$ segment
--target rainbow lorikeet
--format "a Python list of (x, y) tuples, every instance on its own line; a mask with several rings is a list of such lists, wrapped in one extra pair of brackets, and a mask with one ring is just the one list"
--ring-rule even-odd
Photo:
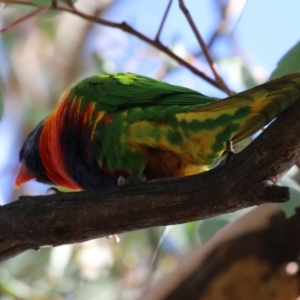
[(29, 180), (35, 178), (41, 182), (53, 184), (77, 190), (90, 190), (116, 186), (119, 178), (131, 179), (145, 177), (149, 180), (160, 178), (177, 177), (204, 172), (217, 164), (225, 150), (227, 141), (232, 141), (234, 145), (249, 137), (271, 121), (292, 104), (300, 98), (300, 73), (290, 74), (221, 100), (209, 97), (191, 89), (171, 85), (142, 76), (129, 73), (93, 76), (81, 81), (65, 93), (58, 107), (29, 134), (20, 151), (20, 165), (15, 181), (16, 187)]

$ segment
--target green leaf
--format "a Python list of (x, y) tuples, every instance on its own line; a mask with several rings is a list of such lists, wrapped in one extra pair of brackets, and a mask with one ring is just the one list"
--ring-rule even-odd
[(277, 67), (273, 72), (270, 77), (270, 80), (281, 76), (286, 74), (300, 71), (300, 40), (296, 45), (291, 48), (279, 61), (277, 65)]

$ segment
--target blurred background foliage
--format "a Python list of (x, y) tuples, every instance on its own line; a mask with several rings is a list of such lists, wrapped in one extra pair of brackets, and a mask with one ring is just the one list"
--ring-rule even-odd
[[(63, 91), (75, 82), (92, 74), (110, 72), (134, 72), (198, 90), (211, 96), (226, 97), (224, 93), (210, 85), (157, 49), (120, 30), (95, 24), (68, 13), (51, 10), (24, 20), (2, 33), (0, 37), (0, 109), (2, 116), (0, 124), (0, 202), (4, 204), (15, 200), (20, 195), (28, 194), (33, 195), (46, 193), (49, 187), (35, 182), (30, 182), (17, 191), (13, 190), (12, 183), (18, 162), (18, 152), (22, 142), (36, 124), (56, 106)], [(79, 244), (28, 251), (0, 265), (0, 300), (22, 299), (26, 300), (47, 299), (136, 299), (152, 284), (175, 269), (193, 247), (209, 240), (219, 229), (245, 211), (241, 211), (206, 220), (164, 228), (157, 228), (121, 234), (119, 244), (115, 238), (94, 240)], [(299, 71), (299, 33), (295, 28), (300, 5), (297, 1), (290, 1), (287, 8), (284, 0), (272, 0), (272, 7), (270, 2), (235, 0), (204, 0), (198, 1), (186, 0), (185, 4), (190, 11), (225, 81), (232, 90), (239, 91), (267, 80), (272, 72), (274, 77), (294, 71)], [(77, 10), (115, 22), (126, 22), (153, 40), (169, 1), (136, 0), (81, 0), (76, 3)], [(210, 69), (185, 18), (179, 8), (177, 0), (173, 2), (160, 38), (161, 42), (179, 56), (212, 78)], [(14, 4), (21, 1), (4, 1), (12, 3), (0, 3), (0, 24), (2, 28), (35, 11), (36, 7)], [(283, 180), (283, 184), (292, 187), (292, 201), (281, 206), (291, 215), (300, 198), (298, 167), (294, 167)], [(23, 1), (47, 7), (51, 1), (45, 0)]]

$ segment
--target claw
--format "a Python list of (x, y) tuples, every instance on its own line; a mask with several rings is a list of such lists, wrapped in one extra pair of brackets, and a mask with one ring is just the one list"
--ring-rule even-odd
[(121, 187), (125, 185), (126, 184), (126, 180), (125, 177), (121, 176), (120, 176), (117, 181), (119, 187)]
[(223, 154), (224, 154), (225, 158), (219, 163), (217, 167), (222, 167), (229, 163), (232, 158), (233, 157), (235, 153), (234, 152), (233, 145), (232, 141), (227, 141), (226, 144), (226, 148)]
[(229, 162), (232, 158), (234, 155), (234, 153), (233, 144), (231, 140), (229, 141), (227, 141), (226, 144), (226, 148), (225, 153), (226, 157), (225, 160), (225, 164), (229, 163)]
[(54, 187), (50, 187), (47, 191), (47, 194), (50, 195), (64, 193), (58, 189), (59, 188)]
[(119, 177), (117, 181), (118, 182), (118, 186), (121, 187), (125, 185), (140, 183), (145, 182), (147, 181), (146, 177), (142, 174), (140, 173), (138, 174), (133, 174), (126, 178), (122, 176)]

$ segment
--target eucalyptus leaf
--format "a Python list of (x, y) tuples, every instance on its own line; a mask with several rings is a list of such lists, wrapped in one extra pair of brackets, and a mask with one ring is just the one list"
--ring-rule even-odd
[(270, 77), (270, 79), (273, 79), (281, 76), (286, 74), (300, 71), (300, 41), (295, 45), (281, 58), (277, 64), (277, 67), (273, 72)]

